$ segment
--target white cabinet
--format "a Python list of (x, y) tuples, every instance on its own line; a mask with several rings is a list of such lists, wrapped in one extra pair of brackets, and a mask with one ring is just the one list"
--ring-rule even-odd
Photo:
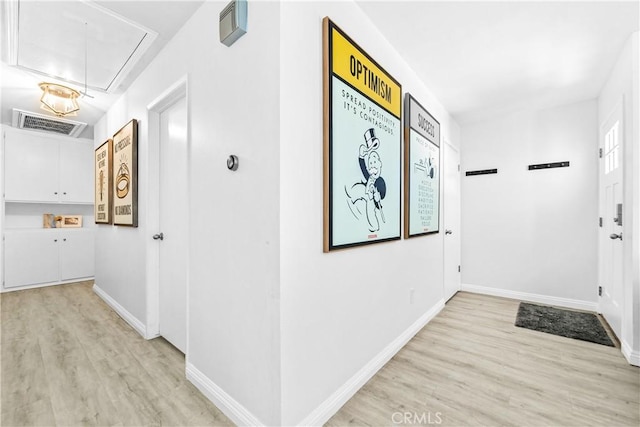
[(63, 239), (58, 241), (60, 252), (60, 280), (65, 281), (94, 276), (95, 266), (94, 234), (92, 230), (81, 229), (75, 230), (70, 229), (68, 230), (60, 230), (60, 235)]
[(4, 289), (15, 289), (28, 286), (55, 284), (94, 277), (95, 267), (94, 228), (42, 229), (42, 213), (83, 215), (87, 223), (93, 223), (93, 159), (94, 153), (92, 140), (73, 138), (28, 131), (2, 126), (4, 137), (3, 152), (0, 159), (4, 159), (3, 171), (4, 185), (4, 211), (0, 208), (0, 221), (4, 238), (0, 258), (4, 261), (3, 272)]
[(12, 137), (8, 132), (5, 141), (5, 200), (40, 201), (58, 202), (59, 148), (58, 143), (46, 138), (35, 137), (29, 140)]
[(92, 145), (84, 143), (73, 143), (68, 142), (60, 144), (59, 196), (62, 203), (94, 203), (94, 151)]
[(18, 132), (14, 130), (6, 131), (5, 140), (5, 201), (57, 203), (93, 203), (93, 145), (85, 140), (74, 141), (62, 140), (49, 136), (42, 136), (33, 132)]
[(48, 231), (40, 230), (29, 230), (25, 231), (6, 231), (4, 244), (5, 262), (5, 274), (4, 278), (5, 288), (28, 285), (56, 282), (59, 278), (58, 237), (57, 230)]
[(94, 246), (94, 233), (92, 229), (50, 229), (6, 230), (4, 244), (5, 263), (4, 276), (4, 287), (9, 288), (32, 285), (49, 284), (94, 276), (95, 265)]

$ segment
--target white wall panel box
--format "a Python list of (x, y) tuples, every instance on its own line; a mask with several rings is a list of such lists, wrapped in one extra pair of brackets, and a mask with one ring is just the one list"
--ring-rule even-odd
[(219, 29), (220, 41), (227, 46), (230, 46), (243, 35), (247, 32), (247, 0), (233, 0), (220, 12), (219, 25)]

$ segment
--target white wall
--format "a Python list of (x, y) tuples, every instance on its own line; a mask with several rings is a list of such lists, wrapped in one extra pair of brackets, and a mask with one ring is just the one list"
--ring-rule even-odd
[(640, 33), (636, 32), (627, 41), (598, 99), (598, 123), (602, 123), (606, 119), (620, 99), (624, 98), (623, 112), (624, 130), (624, 179), (623, 218), (632, 218), (624, 223), (623, 243), (624, 259), (624, 288), (621, 341), (625, 356), (636, 364), (640, 365), (640, 195), (640, 173), (639, 118), (640, 110), (638, 104), (640, 85), (640, 72), (638, 64), (639, 38)]
[[(443, 303), (443, 233), (421, 237), (348, 249), (325, 254), (322, 247), (323, 235), (322, 18), (328, 16), (395, 78), (402, 84), (403, 94), (409, 92), (440, 121), (443, 137), (459, 147), (459, 130), (443, 107), (357, 5), (351, 2), (283, 2), (281, 18), (281, 86), (280, 213), (281, 258), (282, 425), (293, 425), (303, 422), (322, 422), (333, 408), (331, 398), (340, 403), (352, 392), (356, 374), (373, 365), (369, 363), (429, 310)], [(415, 288), (415, 303), (409, 304), (409, 288)]]
[(148, 142), (146, 136), (147, 132), (143, 106), (130, 101), (131, 97), (124, 95), (94, 127), (94, 146), (99, 146), (133, 118), (139, 119), (138, 159), (138, 191), (140, 227), (136, 228), (105, 225), (97, 225), (96, 236), (96, 261), (95, 284), (116, 301), (141, 323), (146, 323), (146, 273), (144, 267), (146, 260), (146, 246), (145, 237), (150, 231), (145, 220), (148, 214), (148, 206), (146, 200), (148, 189)]
[[(201, 384), (210, 397), (230, 398), (239, 422), (250, 421), (274, 425), (292, 425), (309, 418), (312, 413), (329, 416), (325, 400), (345, 390), (345, 384), (429, 312), (443, 304), (442, 234), (322, 254), (322, 17), (328, 15), (380, 63), (440, 121), (444, 139), (459, 147), (459, 129), (436, 99), (354, 3), (252, 2), (249, 9), (249, 31), (230, 49), (217, 42), (217, 19), (223, 4), (206, 2), (95, 128), (97, 146), (133, 117), (139, 119), (139, 186), (140, 226), (136, 229), (100, 225), (98, 235), (99, 267), (95, 278), (100, 287), (134, 317), (147, 326), (150, 307), (146, 298), (153, 276), (154, 243), (150, 236), (157, 232), (157, 146), (150, 140), (146, 106), (182, 76), (188, 75), (188, 103), (190, 114), (190, 193), (189, 302), (187, 366), (203, 376)], [(240, 169), (233, 173), (226, 170), (225, 159), (231, 153), (240, 157)], [(409, 288), (415, 288), (414, 304), (409, 303)], [(370, 263), (382, 266), (379, 270), (364, 267)]]
[[(547, 302), (594, 309), (597, 298), (597, 225), (598, 218), (597, 105), (594, 100), (544, 110), (519, 112), (498, 119), (462, 126), (462, 171), (498, 168), (498, 174), (462, 177), (462, 276), (463, 288), (502, 295), (535, 299), (535, 295), (544, 297)], [(527, 165), (570, 160), (570, 167), (529, 171)]]
[[(5, 167), (4, 163), (5, 161), (4, 156), (5, 132), (7, 125), (0, 125), (0, 132), (1, 138), (0, 145), (0, 189), (2, 189), (3, 198), (0, 204), (0, 231), (4, 235), (5, 224), (4, 223), (5, 212), (4, 193), (4, 181)], [(4, 244), (0, 244), (0, 281), (4, 281)]]
[[(190, 119), (190, 213), (188, 351), (187, 368), (199, 373), (204, 385), (224, 398), (244, 415), (251, 414), (258, 422), (275, 425), (280, 424), (279, 268), (279, 96), (279, 45), (280, 5), (275, 2), (250, 2), (248, 32), (230, 48), (219, 43), (218, 27), (219, 13), (227, 2), (205, 2), (95, 128), (95, 145), (100, 144), (132, 118), (139, 119), (139, 228), (100, 226), (98, 231), (96, 284), (147, 327), (147, 290), (152, 284), (155, 242), (150, 238), (158, 229), (157, 197), (158, 152), (157, 141), (149, 141), (147, 105), (183, 76), (188, 75), (188, 106)], [(236, 173), (226, 169), (226, 159), (229, 154), (237, 154), (241, 165)]]

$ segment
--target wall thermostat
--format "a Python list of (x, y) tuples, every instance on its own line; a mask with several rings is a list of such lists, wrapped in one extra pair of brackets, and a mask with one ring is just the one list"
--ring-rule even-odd
[(235, 155), (230, 155), (227, 160), (227, 168), (230, 170), (235, 171), (238, 169), (239, 163), (238, 157)]
[(247, 32), (247, 0), (233, 0), (220, 12), (219, 23), (219, 29), (220, 41), (227, 46), (231, 46), (235, 41)]

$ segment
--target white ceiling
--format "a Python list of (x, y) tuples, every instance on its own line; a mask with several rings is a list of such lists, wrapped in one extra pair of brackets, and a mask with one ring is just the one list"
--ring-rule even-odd
[(544, 108), (597, 98), (627, 38), (639, 28), (639, 0), (631, 1), (547, 1), (443, 2), (357, 1), (364, 11), (460, 124), (494, 117), (527, 108)]
[[(77, 116), (69, 119), (90, 124), (81, 136), (92, 137), (93, 125), (134, 80), (201, 5), (204, 0), (152, 1), (81, 1), (77, 0), (51, 1), (21, 0), (17, 2), (3, 1), (2, 8), (3, 38), (0, 74), (2, 93), (0, 117), (2, 123), (11, 123), (13, 108), (41, 113), (39, 99), (41, 92), (37, 85), (41, 81), (61, 82), (80, 91), (84, 91), (86, 66), (87, 97), (80, 98), (81, 108)], [(16, 6), (17, 40), (11, 46), (12, 34), (7, 20), (12, 16), (7, 11), (11, 3)], [(87, 47), (85, 60), (85, 42)]]
[(41, 73), (70, 83), (83, 89), (86, 82), (88, 88), (105, 92), (113, 92), (118, 86), (118, 82), (135, 60), (136, 56), (142, 56), (157, 34), (113, 13), (110, 9), (99, 7), (96, 3), (66, 2), (36, 2), (22, 1), (17, 16), (19, 32), (15, 45), (15, 65), (24, 69)]
[[(618, 2), (570, 1), (525, 2), (521, 1), (440, 1), (382, 1), (356, 0), (362, 9), (458, 122), (462, 124), (527, 108), (544, 108), (597, 97), (624, 43), (631, 33), (639, 29), (639, 0)], [(81, 99), (81, 111), (73, 120), (90, 123), (83, 136), (92, 137), (92, 126), (150, 62), (205, 0), (165, 0), (123, 1), (92, 1), (157, 36), (143, 56), (119, 82), (112, 94), (89, 88), (88, 94), (94, 97)], [(2, 123), (11, 123), (11, 108), (39, 112), (39, 91), (37, 84), (44, 78), (6, 64), (6, 47), (3, 43), (3, 60), (0, 70), (2, 95), (0, 117)], [(55, 64), (58, 70), (76, 68), (75, 74), (84, 82), (84, 34), (72, 35), (78, 31), (58, 31), (53, 27), (43, 33), (31, 32), (29, 44), (32, 49), (49, 44), (49, 50), (58, 47), (46, 39), (62, 35), (78, 48)], [(124, 48), (107, 53), (99, 49), (88, 57), (88, 80), (96, 87), (109, 81), (108, 63), (121, 62), (122, 56), (142, 33), (134, 31), (118, 45)], [(77, 0), (61, 2), (22, 0), (24, 14), (29, 10), (35, 20), (51, 15), (44, 12), (45, 5), (80, 4)], [(41, 67), (50, 66), (41, 60), (48, 53), (36, 50), (31, 61)], [(109, 26), (108, 19), (93, 16), (90, 21)], [(78, 9), (70, 18), (80, 21)], [(93, 33), (94, 39), (105, 36)], [(8, 40), (3, 30), (4, 43)], [(9, 1), (3, 1), (3, 9)]]

